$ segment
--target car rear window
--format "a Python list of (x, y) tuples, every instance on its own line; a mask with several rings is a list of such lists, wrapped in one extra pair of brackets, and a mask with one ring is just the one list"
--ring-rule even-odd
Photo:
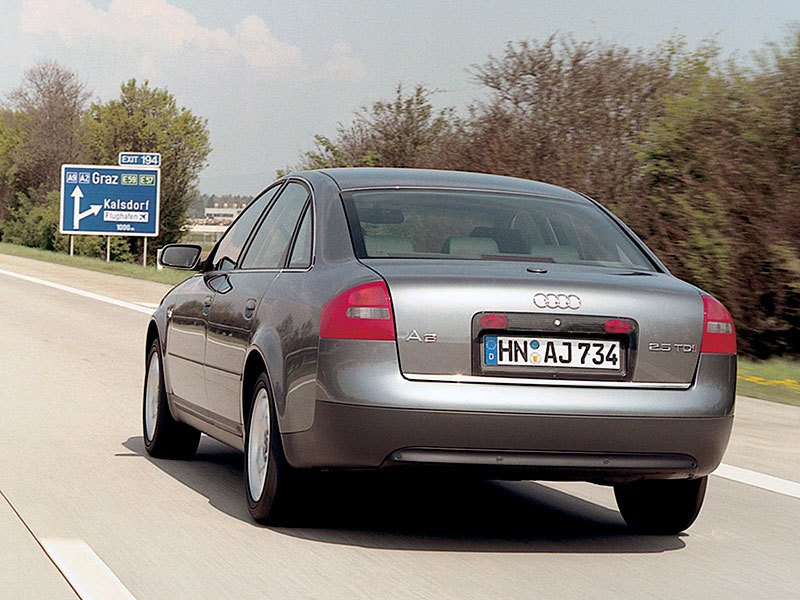
[(402, 189), (352, 191), (344, 195), (345, 207), (357, 256), (363, 258), (506, 260), (632, 268), (649, 271), (657, 270), (639, 246), (607, 215), (592, 203), (526, 195), (446, 190)]

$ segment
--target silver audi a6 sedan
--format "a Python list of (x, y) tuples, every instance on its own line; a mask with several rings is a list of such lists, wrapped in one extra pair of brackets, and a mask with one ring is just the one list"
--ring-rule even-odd
[(636, 235), (598, 203), (576, 192), (538, 182), (481, 174), (403, 169), (333, 169), (297, 173), (280, 179), (253, 200), (202, 263), (199, 247), (179, 244), (163, 248), (162, 264), (199, 272), (166, 294), (147, 331), (143, 421), (146, 450), (155, 457), (186, 458), (195, 453), (201, 431), (244, 452), (245, 495), (254, 520), (274, 523), (290, 505), (298, 475), (315, 470), (440, 469), (468, 475), (500, 479), (584, 480), (613, 486), (622, 516), (631, 527), (641, 532), (676, 533), (690, 526), (701, 508), (708, 476), (721, 461), (732, 427), (736, 371), (736, 336), (729, 312), (709, 294), (674, 277)]

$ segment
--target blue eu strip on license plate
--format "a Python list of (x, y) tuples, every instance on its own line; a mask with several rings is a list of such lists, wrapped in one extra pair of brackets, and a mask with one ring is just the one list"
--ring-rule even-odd
[(484, 365), (498, 365), (497, 342), (497, 336), (486, 336), (484, 339)]

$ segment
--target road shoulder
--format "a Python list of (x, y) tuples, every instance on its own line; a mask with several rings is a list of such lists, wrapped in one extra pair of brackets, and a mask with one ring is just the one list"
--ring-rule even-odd
[(723, 462), (729, 464), (800, 483), (800, 408), (791, 405), (783, 404), (738, 395), (731, 440)]
[(92, 271), (10, 255), (0, 254), (0, 269), (76, 288), (149, 308), (155, 308), (167, 292), (171, 289), (169, 285)]

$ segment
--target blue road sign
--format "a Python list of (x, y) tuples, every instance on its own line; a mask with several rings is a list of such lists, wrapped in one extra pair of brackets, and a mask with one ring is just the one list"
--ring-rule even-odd
[(139, 152), (120, 152), (118, 156), (118, 164), (121, 166), (136, 166), (161, 167), (161, 157), (160, 153)]
[(84, 165), (62, 165), (60, 231), (65, 234), (144, 236), (158, 236), (159, 227), (160, 172), (158, 168)]

